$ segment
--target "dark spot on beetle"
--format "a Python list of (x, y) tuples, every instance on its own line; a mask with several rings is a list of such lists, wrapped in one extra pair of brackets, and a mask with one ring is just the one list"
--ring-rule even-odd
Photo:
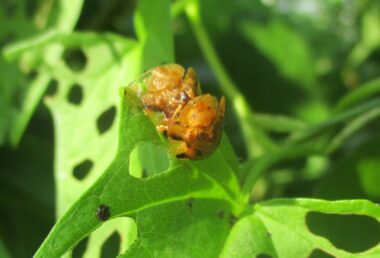
[(198, 156), (202, 156), (203, 154), (204, 153), (200, 150), (198, 149), (194, 150), (196, 151), (196, 155)]
[(162, 132), (162, 135), (166, 138), (168, 138), (168, 134), (166, 130)]
[(209, 138), (207, 133), (203, 132), (198, 135), (198, 138), (200, 141), (204, 141), (208, 139)]
[(180, 141), (183, 140), (181, 137), (175, 134), (173, 134), (169, 136), (174, 140)]
[(193, 208), (194, 199), (193, 198), (189, 198), (187, 201), (187, 205), (190, 209)]
[(144, 109), (145, 109), (155, 112), (161, 112), (164, 110), (159, 107), (154, 105), (144, 105)]
[(181, 154), (177, 154), (176, 157), (177, 158), (187, 158), (186, 154), (184, 153), (179, 153)]
[(237, 221), (237, 217), (232, 214), (230, 214), (229, 217), (229, 222), (232, 227)]
[(101, 204), (98, 208), (96, 214), (97, 219), (100, 221), (106, 221), (110, 216), (111, 215), (109, 207), (107, 205)]
[(225, 211), (223, 210), (221, 210), (217, 212), (217, 216), (221, 219), (223, 219), (225, 215)]

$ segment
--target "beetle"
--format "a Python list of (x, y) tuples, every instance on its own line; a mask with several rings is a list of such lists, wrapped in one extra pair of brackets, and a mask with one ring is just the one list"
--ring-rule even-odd
[(157, 130), (168, 138), (169, 146), (172, 153), (178, 158), (184, 158), (196, 160), (205, 158), (212, 154), (218, 145), (220, 141), (225, 111), (225, 98), (223, 97), (218, 101), (215, 97), (209, 94), (197, 94), (198, 85), (197, 76), (195, 70), (191, 68), (185, 69), (181, 66), (177, 64), (168, 64), (153, 68), (147, 72), (144, 82), (147, 88), (141, 99), (144, 107), (144, 112), (149, 116), (159, 113), (164, 114), (156, 126)]

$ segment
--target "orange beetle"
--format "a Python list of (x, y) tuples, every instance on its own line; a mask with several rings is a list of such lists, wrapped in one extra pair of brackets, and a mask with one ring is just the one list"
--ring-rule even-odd
[(147, 91), (143, 94), (142, 99), (144, 107), (144, 112), (149, 115), (160, 111), (164, 116), (157, 125), (157, 129), (168, 137), (170, 149), (178, 158), (199, 159), (207, 157), (215, 150), (218, 145), (220, 140), (225, 110), (225, 99), (223, 96), (219, 101), (213, 96), (209, 94), (205, 94), (198, 96), (196, 90), (198, 84), (195, 71), (190, 67), (185, 73), (184, 67), (174, 64), (170, 64), (153, 68), (149, 73), (144, 82), (147, 87)]

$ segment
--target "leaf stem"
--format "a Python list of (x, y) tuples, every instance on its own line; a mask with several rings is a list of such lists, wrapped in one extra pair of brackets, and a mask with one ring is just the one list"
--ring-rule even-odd
[(231, 79), (222, 64), (202, 23), (199, 7), (199, 0), (194, 0), (192, 1), (186, 1), (187, 5), (186, 4), (185, 12), (189, 20), (202, 52), (214, 73), (222, 89), (233, 104), (234, 109), (241, 124), (243, 136), (245, 140), (246, 147), (249, 157), (256, 157), (269, 150), (273, 150), (277, 148), (276, 144), (262, 131), (253, 124), (252, 121), (253, 112), (243, 95), (239, 92), (238, 88)]

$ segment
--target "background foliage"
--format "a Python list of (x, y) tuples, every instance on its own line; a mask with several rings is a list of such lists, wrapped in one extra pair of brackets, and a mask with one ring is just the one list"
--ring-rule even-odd
[[(350, 1), (276, 0), (246, 1), (210, 0), (156, 1), (54, 0), (0, 1), (0, 45), (3, 54), (0, 58), (0, 202), (3, 208), (0, 217), (0, 257), (30, 257), (38, 251), (38, 257), (57, 257), (63, 254), (75, 257), (111, 257), (120, 254), (127, 257), (231, 257), (378, 257), (380, 250), (379, 203), (380, 155), (379, 117), (380, 113), (380, 7), (377, 1)], [(214, 155), (202, 162), (177, 161), (166, 154), (166, 146), (146, 117), (137, 109), (133, 95), (119, 88), (128, 84), (144, 71), (164, 62), (174, 62), (197, 69), (203, 91), (226, 96), (228, 105), (223, 142)], [(113, 219), (103, 224), (95, 218), (96, 208), (103, 203), (110, 205)], [(56, 226), (42, 246), (42, 242), (58, 219)]]

